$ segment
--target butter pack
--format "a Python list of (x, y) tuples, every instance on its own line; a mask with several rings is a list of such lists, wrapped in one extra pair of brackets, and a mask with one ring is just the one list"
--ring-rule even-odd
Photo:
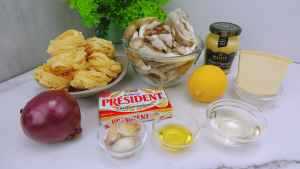
[(99, 94), (99, 117), (100, 123), (102, 122), (118, 116), (134, 117), (144, 122), (146, 121), (150, 121), (154, 120), (157, 115), (162, 112), (172, 111), (172, 107), (170, 102), (163, 88), (164, 87), (153, 87), (155, 88), (142, 89), (128, 90), (122, 91), (108, 92), (104, 92)]

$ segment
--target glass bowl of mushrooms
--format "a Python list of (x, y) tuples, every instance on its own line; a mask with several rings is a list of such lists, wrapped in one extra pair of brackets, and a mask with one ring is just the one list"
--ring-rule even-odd
[(129, 25), (126, 29), (122, 38), (122, 43), (132, 66), (140, 79), (149, 84), (155, 86), (172, 86), (182, 81), (193, 69), (204, 47), (204, 41), (196, 34), (194, 34), (193, 28), (189, 23), (187, 13), (181, 8), (177, 8), (169, 13), (165, 22), (159, 22), (156, 17), (148, 17), (139, 19)]

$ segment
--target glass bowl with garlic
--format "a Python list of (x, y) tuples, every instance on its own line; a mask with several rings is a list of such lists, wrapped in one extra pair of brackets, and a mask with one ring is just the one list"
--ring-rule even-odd
[(182, 8), (177, 8), (169, 13), (165, 22), (159, 22), (156, 17), (148, 17), (139, 19), (130, 24), (126, 29), (122, 38), (122, 43), (130, 62), (139, 78), (143, 81), (154, 86), (172, 86), (182, 81), (187, 74), (192, 70), (199, 58), (204, 46), (204, 42), (198, 35), (194, 34), (193, 28), (189, 23), (189, 18), (187, 12)]
[(120, 116), (111, 119), (103, 123), (99, 129), (97, 134), (97, 138), (100, 145), (106, 152), (114, 157), (119, 158), (124, 158), (132, 156), (143, 146), (147, 137), (147, 131), (146, 127), (144, 123), (133, 117), (128, 117)]

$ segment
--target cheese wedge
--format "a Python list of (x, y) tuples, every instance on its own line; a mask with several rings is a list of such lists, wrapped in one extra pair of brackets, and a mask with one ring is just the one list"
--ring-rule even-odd
[(280, 56), (268, 53), (255, 51), (241, 50), (239, 56), (239, 63), (237, 81), (238, 86), (245, 90), (256, 94), (263, 95), (274, 95), (276, 92), (281, 82), (289, 67), (293, 61), (290, 59)]

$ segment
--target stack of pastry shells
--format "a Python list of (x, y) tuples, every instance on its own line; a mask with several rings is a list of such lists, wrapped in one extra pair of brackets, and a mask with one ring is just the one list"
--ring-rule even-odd
[(113, 44), (109, 41), (95, 37), (85, 40), (81, 32), (74, 30), (69, 30), (58, 36), (55, 40), (51, 40), (47, 52), (53, 56), (45, 63), (34, 70), (34, 79), (38, 80), (40, 84), (52, 89), (68, 91), (69, 87), (71, 86), (78, 89), (92, 89), (105, 86), (115, 78), (116, 78), (121, 71), (121, 65), (113, 60), (115, 53)]

